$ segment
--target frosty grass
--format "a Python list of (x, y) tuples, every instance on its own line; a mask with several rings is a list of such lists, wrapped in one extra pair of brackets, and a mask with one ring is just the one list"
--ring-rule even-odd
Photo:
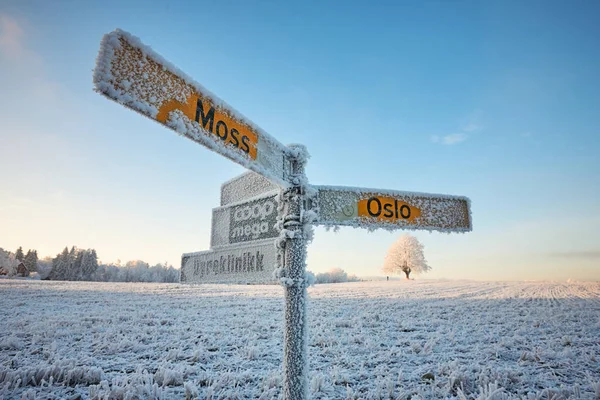
[[(309, 390), (313, 399), (600, 399), (600, 282), (564, 282), (560, 283), (440, 281), (419, 280), (321, 285), (309, 288)], [(56, 282), (0, 279), (1, 314), (0, 321), (0, 399), (75, 399), (176, 398), (228, 399), (245, 398), (278, 399), (281, 393), (283, 290), (280, 286), (249, 286)]]

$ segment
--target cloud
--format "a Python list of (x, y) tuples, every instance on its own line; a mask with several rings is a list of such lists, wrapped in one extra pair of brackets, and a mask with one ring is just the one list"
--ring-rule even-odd
[(46, 64), (41, 56), (27, 44), (27, 30), (23, 28), (29, 26), (26, 21), (19, 20), (9, 15), (0, 12), (0, 68), (5, 68), (0, 78), (0, 86), (8, 92), (18, 93), (29, 97), (34, 96), (48, 103), (55, 102), (64, 91), (64, 86), (48, 77)]
[(475, 110), (469, 114), (464, 118), (462, 120), (460, 126), (462, 132), (467, 132), (472, 133), (482, 131), (484, 127), (481, 122), (483, 113), (481, 110)]
[(17, 21), (4, 14), (0, 14), (0, 53), (10, 56), (17, 56), (21, 54), (23, 50), (21, 39), (22, 39), (23, 31)]
[(463, 126), (462, 130), (465, 132), (477, 132), (482, 130), (483, 128), (483, 126), (476, 123), (471, 122)]
[(0, 13), (0, 56), (7, 61), (14, 64), (25, 62), (23, 61), (31, 62), (32, 60), (39, 61), (39, 57), (25, 46), (24, 41), (24, 30), (21, 23), (20, 23), (14, 18), (8, 15)]
[(442, 142), (443, 144), (450, 145), (456, 144), (461, 142), (467, 139), (468, 136), (464, 133), (454, 133), (456, 134), (451, 134), (443, 137)]
[(453, 133), (455, 134), (451, 134), (441, 137), (437, 135), (433, 135), (430, 140), (434, 143), (437, 143), (445, 145), (452, 145), (457, 144), (464, 141), (468, 138), (468, 135), (464, 133)]
[(469, 138), (470, 134), (473, 134), (483, 130), (485, 128), (479, 122), (481, 111), (477, 111), (472, 113), (464, 119), (458, 133), (449, 134), (444, 136), (435, 135), (431, 136), (431, 140), (433, 143), (445, 145), (454, 145), (465, 141)]

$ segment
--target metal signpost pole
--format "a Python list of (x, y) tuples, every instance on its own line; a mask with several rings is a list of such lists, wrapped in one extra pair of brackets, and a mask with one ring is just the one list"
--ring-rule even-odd
[(284, 250), (284, 270), (287, 283), (284, 285), (285, 297), (284, 357), (283, 369), (284, 379), (283, 388), (284, 400), (303, 400), (307, 398), (307, 376), (306, 372), (307, 356), (306, 346), (307, 336), (306, 310), (307, 294), (305, 278), (306, 254), (306, 243), (303, 234), (304, 189), (302, 185), (305, 181), (304, 176), (305, 158), (297, 157), (291, 160), (292, 174), (291, 178), (292, 186), (283, 193), (286, 214), (284, 218), (283, 225), (286, 235), (286, 240)]

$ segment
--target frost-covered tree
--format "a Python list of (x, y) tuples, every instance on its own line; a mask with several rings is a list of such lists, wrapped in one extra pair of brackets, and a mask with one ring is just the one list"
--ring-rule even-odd
[(128, 261), (125, 266), (111, 264), (106, 265), (99, 262), (96, 251), (92, 249), (79, 249), (74, 246), (69, 251), (68, 247), (51, 260), (51, 266), (48, 258), (38, 261), (39, 272), (41, 279), (79, 281), (77, 280), (97, 281), (120, 282), (179, 282), (179, 270), (166, 263), (152, 266), (141, 260)]
[(98, 268), (98, 263), (96, 251), (94, 249), (82, 250), (81, 271), (81, 276), (83, 280), (92, 280), (92, 277)]
[(27, 269), (31, 272), (36, 272), (37, 270), (38, 255), (36, 250), (28, 250), (28, 251), (24, 258), (23, 262)]
[(84, 250), (77, 249), (73, 249), (71, 256), (73, 260), (71, 267), (71, 271), (72, 275), (70, 280), (75, 280), (79, 281), (84, 280), (83, 273), (82, 265), (85, 252)]
[(97, 255), (95, 249), (79, 249), (73, 246), (70, 251), (66, 246), (62, 253), (58, 254), (52, 261), (52, 268), (46, 278), (53, 280), (68, 280), (72, 281), (91, 280), (95, 280), (95, 275), (98, 265)]
[(16, 275), (18, 263), (19, 263), (14, 254), (8, 251), (6, 251), (0, 248), (0, 267), (8, 276), (12, 276)]
[(411, 273), (421, 273), (428, 272), (431, 268), (426, 261), (423, 252), (423, 245), (412, 235), (406, 234), (399, 237), (397, 241), (393, 243), (389, 249), (384, 262), (383, 272), (387, 274), (399, 274), (404, 273), (408, 280)]
[(69, 271), (70, 267), (70, 254), (68, 248), (69, 247), (65, 247), (62, 253), (59, 253), (52, 261), (52, 268), (48, 276), (48, 279), (55, 280), (68, 280), (70, 275)]
[(22, 246), (20, 246), (17, 250), (15, 254), (15, 258), (19, 261), (23, 261), (24, 257), (24, 253), (23, 252)]
[(332, 283), (354, 282), (359, 281), (359, 278), (354, 275), (348, 275), (347, 272), (340, 268), (333, 268), (328, 272), (322, 273), (318, 273), (315, 278), (315, 283), (319, 284)]
[(81, 253), (79, 251), (75, 246), (72, 246), (67, 259), (67, 263), (68, 267), (67, 268), (65, 280), (80, 280)]
[(97, 269), (93, 275), (92, 280), (97, 281), (120, 282), (160, 282), (171, 283), (179, 281), (179, 270), (174, 268), (166, 263), (162, 264), (159, 263), (151, 267), (146, 262), (139, 260), (127, 262), (126, 266), (118, 266), (118, 264), (99, 264)]
[(38, 260), (37, 265), (37, 271), (41, 279), (46, 280), (44, 279), (49, 279), (49, 275), (52, 268), (53, 262), (53, 258), (50, 256), (48, 256)]

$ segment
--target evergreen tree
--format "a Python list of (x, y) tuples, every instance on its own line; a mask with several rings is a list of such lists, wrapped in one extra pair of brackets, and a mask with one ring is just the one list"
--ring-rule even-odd
[(36, 272), (37, 270), (37, 263), (38, 259), (37, 252), (36, 250), (28, 250), (28, 251), (24, 258), (23, 262), (28, 270), (31, 272)]
[(98, 268), (98, 264), (96, 251), (93, 249), (89, 249), (81, 251), (82, 255), (81, 264), (81, 275), (83, 280), (91, 280), (93, 276)]
[(68, 280), (70, 281), (77, 280), (77, 259), (76, 261), (77, 255), (77, 248), (73, 245), (68, 254), (67, 261), (67, 267), (65, 276), (64, 280)]
[(59, 253), (52, 261), (52, 268), (48, 276), (48, 279), (55, 280), (68, 280), (68, 272), (70, 264), (69, 259), (69, 252), (68, 247), (65, 247), (62, 253)]
[(82, 265), (85, 252), (84, 250), (76, 249), (73, 256), (73, 262), (71, 268), (71, 280), (75, 280), (79, 281), (84, 280), (83, 268)]
[(15, 258), (20, 261), (23, 261), (24, 257), (23, 251), (21, 245), (17, 250), (15, 254)]
[(98, 262), (98, 258), (95, 249), (91, 249), (90, 257), (89, 258), (88, 267), (87, 271), (88, 271), (90, 278), (97, 270), (99, 265)]
[(32, 265), (34, 269), (33, 270), (37, 272), (38, 270), (38, 257), (37, 250), (33, 250), (32, 253)]

